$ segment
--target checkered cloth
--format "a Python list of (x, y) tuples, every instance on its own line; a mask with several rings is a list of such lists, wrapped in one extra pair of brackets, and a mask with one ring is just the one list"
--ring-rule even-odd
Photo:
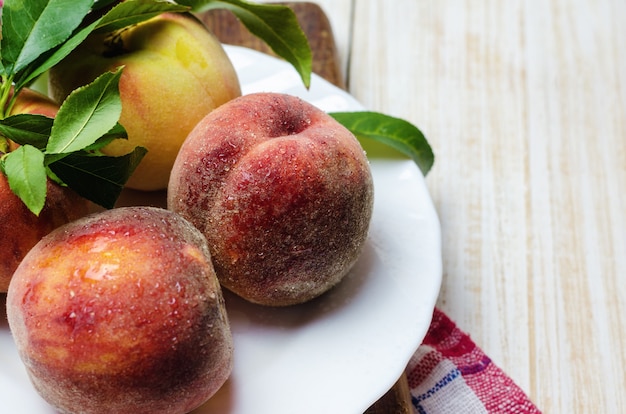
[(466, 333), (462, 332), (442, 311), (435, 309), (433, 320), (423, 343), (412, 357), (406, 371), (411, 392), (413, 409), (415, 414), (488, 413), (535, 414), (540, 412), (520, 388), (477, 347)]

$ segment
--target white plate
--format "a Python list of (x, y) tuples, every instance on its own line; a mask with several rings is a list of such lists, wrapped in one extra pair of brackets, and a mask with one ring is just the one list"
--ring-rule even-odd
[[(249, 414), (362, 413), (393, 386), (422, 340), (429, 325), (441, 282), (441, 246), (439, 222), (422, 175), (413, 162), (407, 160), (377, 158), (372, 153), (371, 162), (375, 187), (375, 202), (369, 237), (362, 257), (343, 282), (330, 292), (304, 305), (288, 308), (274, 309), (251, 305), (229, 293), (225, 293), (235, 344), (235, 363), (232, 375), (225, 385), (207, 404), (196, 410), (193, 414)], [(245, 48), (226, 46), (227, 50), (240, 76), (244, 94), (261, 91), (283, 92), (299, 96), (327, 111), (363, 110), (362, 106), (348, 94), (314, 75), (310, 90), (305, 89), (295, 71), (285, 62)], [(15, 414), (45, 414), (55, 412), (33, 391), (16, 351), (5, 318), (0, 317), (0, 398), (3, 412)]]

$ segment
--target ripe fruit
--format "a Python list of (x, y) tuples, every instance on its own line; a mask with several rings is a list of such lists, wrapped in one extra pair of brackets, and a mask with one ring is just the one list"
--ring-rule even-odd
[(69, 189), (55, 184), (48, 180), (47, 187), (47, 201), (39, 216), (35, 216), (11, 190), (5, 175), (0, 173), (0, 234), (3, 234), (0, 238), (0, 292), (6, 292), (13, 273), (29, 250), (44, 236), (54, 229), (87, 214), (88, 210), (88, 203)]
[[(13, 273), (27, 252), (45, 235), (57, 227), (88, 214), (89, 203), (68, 188), (60, 186), (48, 180), (46, 204), (38, 216), (34, 215), (10, 189), (6, 176), (0, 172), (0, 239), (0, 292), (6, 292)], [(53, 118), (58, 110), (58, 105), (44, 95), (28, 89), (23, 89), (18, 96), (15, 104), (12, 109), (11, 114), (27, 113), (44, 115)], [(10, 143), (10, 149), (16, 149), (15, 143)]]
[(187, 413), (204, 402), (220, 388), (230, 374), (232, 366), (232, 339), (220, 287), (214, 273), (204, 237), (188, 222), (170, 211), (151, 207), (130, 207), (110, 210), (82, 218), (54, 231), (40, 241), (27, 255), (15, 273), (7, 293), (7, 317), (17, 348), (35, 387), (44, 399), (64, 413)]
[(127, 187), (140, 190), (160, 190), (166, 188), (170, 171), (182, 142), (197, 122), (213, 109), (241, 94), (239, 82), (232, 64), (219, 42), (198, 19), (189, 14), (166, 13), (124, 30), (112, 36), (107, 34), (93, 34), (62, 62), (49, 72), (49, 90), (52, 97), (58, 101), (63, 99), (74, 89), (90, 82), (103, 72), (125, 66), (119, 85), (123, 107), (120, 122), (128, 132), (129, 140), (118, 140), (107, 147), (104, 152), (110, 155), (121, 155), (129, 152), (137, 146), (148, 148), (148, 153), (127, 183)]
[(331, 117), (319, 109), (293, 96), (270, 93), (261, 93), (242, 96), (222, 106), (205, 117), (191, 133), (183, 145), (174, 165), (168, 188), (168, 208), (188, 219), (207, 237), (217, 275), (224, 287), (252, 302), (266, 305), (283, 306), (305, 302), (325, 292), (341, 280), (357, 260), (367, 236), (373, 203), (373, 182), (367, 158), (355, 137)]
[(50, 117), (55, 117), (59, 107), (52, 99), (36, 91), (25, 88), (20, 91), (11, 111), (10, 115), (27, 113), (25, 114), (35, 114), (44, 115)]

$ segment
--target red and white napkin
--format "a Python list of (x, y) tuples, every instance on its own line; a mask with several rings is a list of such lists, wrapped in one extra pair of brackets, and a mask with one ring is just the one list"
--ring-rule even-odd
[(417, 414), (498, 413), (530, 414), (541, 413), (524, 392), (498, 367), (490, 359), (484, 352), (439, 309), (435, 309), (432, 322), (423, 343), (413, 355), (406, 370), (412, 399), (413, 412)]

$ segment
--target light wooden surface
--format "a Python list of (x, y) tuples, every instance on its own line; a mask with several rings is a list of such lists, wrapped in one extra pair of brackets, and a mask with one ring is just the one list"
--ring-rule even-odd
[(444, 274), (438, 305), (521, 386), (544, 413), (626, 413), (626, 147), (626, 3), (622, 0), (435, 1), (397, 0), (319, 0), (331, 21), (350, 92), (368, 108), (408, 119), (423, 130), (434, 149), (437, 162), (426, 179), (442, 223)]

